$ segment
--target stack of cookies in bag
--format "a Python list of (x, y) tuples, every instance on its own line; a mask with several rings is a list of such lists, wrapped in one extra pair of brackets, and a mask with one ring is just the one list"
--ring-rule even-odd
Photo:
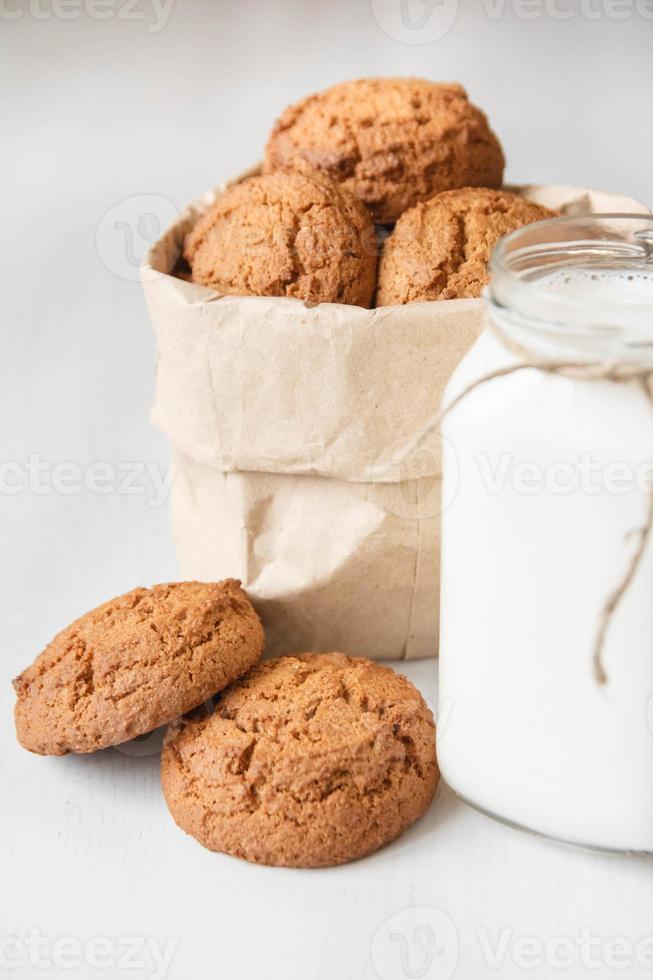
[(499, 238), (524, 224), (555, 216), (553, 211), (501, 188), (505, 163), (503, 150), (484, 113), (470, 102), (462, 86), (409, 78), (372, 78), (338, 84), (289, 107), (276, 122), (267, 144), (262, 173), (228, 187), (202, 215), (184, 242), (184, 254), (192, 280), (222, 294), (293, 297), (314, 303), (327, 302), (369, 307), (479, 296), (486, 281), (490, 251)]

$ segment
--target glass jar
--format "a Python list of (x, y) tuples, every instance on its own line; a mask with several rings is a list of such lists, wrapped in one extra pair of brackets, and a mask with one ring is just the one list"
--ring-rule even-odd
[(443, 777), (456, 793), (480, 810), (512, 824), (565, 841), (608, 850), (653, 853), (653, 534), (647, 537), (653, 479), (653, 335), (653, 216), (600, 215), (554, 219), (525, 227), (502, 239), (494, 253), (486, 299), (489, 326), (456, 370), (444, 395), (444, 407), (461, 398), (443, 418), (444, 499), (450, 501), (442, 516), (442, 578), (438, 755)]

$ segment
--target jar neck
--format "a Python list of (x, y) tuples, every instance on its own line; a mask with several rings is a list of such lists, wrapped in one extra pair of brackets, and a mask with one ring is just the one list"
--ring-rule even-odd
[(580, 218), (559, 218), (526, 226), (502, 239), (492, 256), (490, 285), (484, 294), (491, 321), (514, 345), (542, 358), (563, 358), (584, 363), (621, 363), (653, 369), (653, 216), (611, 216), (596, 215)]
[(534, 357), (549, 360), (562, 359), (581, 364), (619, 363), (653, 370), (653, 310), (640, 327), (633, 324), (622, 325), (616, 320), (602, 322), (599, 317), (594, 323), (582, 324), (574, 320), (573, 312), (562, 309), (536, 311), (529, 307), (527, 312), (498, 301), (490, 289), (485, 296), (487, 316), (499, 337), (505, 337), (510, 348), (528, 353)]

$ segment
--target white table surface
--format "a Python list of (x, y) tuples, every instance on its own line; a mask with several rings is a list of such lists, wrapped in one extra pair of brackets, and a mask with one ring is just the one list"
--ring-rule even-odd
[[(207, 851), (173, 825), (159, 787), (158, 757), (145, 742), (132, 750), (110, 749), (89, 757), (40, 758), (26, 754), (12, 740), (8, 715), (11, 697), (4, 686), (2, 776), (5, 788), (2, 818), (3, 936), (19, 936), (28, 959), (30, 929), (45, 941), (40, 957), (52, 963), (57, 937), (74, 937), (85, 951), (93, 937), (107, 937), (114, 960), (125, 952), (127, 936), (173, 952), (165, 977), (181, 980), (192, 977), (345, 980), (413, 978), (552, 977), (614, 977), (605, 944), (619, 937), (634, 945), (652, 932), (653, 866), (650, 860), (601, 856), (565, 848), (506, 828), (471, 810), (442, 785), (428, 814), (393, 845), (367, 859), (339, 868), (315, 871), (262, 868)], [(436, 691), (434, 662), (400, 665), (430, 700)], [(140, 978), (157, 975), (150, 945), (134, 953), (144, 966), (120, 971), (115, 975)], [(644, 966), (635, 962), (620, 974), (631, 977), (651, 975), (652, 943), (639, 949)], [(58, 971), (53, 962), (52, 976), (95, 977), (88, 965)], [(29, 962), (10, 976), (44, 976)], [(551, 956), (571, 956), (572, 967), (562, 971)], [(546, 952), (546, 944), (564, 936), (566, 947)], [(581, 938), (589, 936), (588, 959), (583, 960)], [(540, 961), (542, 966), (527, 971), (523, 965)], [(431, 957), (431, 935), (439, 952)]]
[[(237, 980), (383, 980), (503, 977), (645, 977), (653, 974), (651, 943), (629, 954), (622, 970), (610, 965), (620, 938), (633, 947), (653, 934), (653, 863), (649, 860), (590, 855), (511, 831), (468, 809), (441, 786), (430, 812), (395, 844), (368, 859), (341, 868), (314, 872), (266, 869), (207, 852), (176, 828), (166, 811), (158, 784), (158, 760), (145, 742), (139, 755), (111, 749), (87, 758), (40, 759), (19, 749), (13, 736), (11, 680), (70, 619), (115, 593), (175, 576), (165, 495), (159, 495), (152, 474), (165, 474), (168, 448), (147, 420), (153, 390), (154, 345), (134, 270), (152, 227), (137, 220), (150, 212), (161, 222), (197, 193), (258, 159), (267, 127), (285, 102), (340, 78), (373, 73), (420, 74), (463, 81), (488, 112), (508, 147), (508, 180), (580, 183), (651, 200), (650, 169), (653, 147), (650, 113), (653, 22), (640, 18), (519, 19), (510, 4), (499, 18), (489, 18), (477, 4), (462, 3), (451, 33), (434, 44), (413, 45), (382, 32), (367, 3), (231, 3), (176, 0), (164, 30), (152, 34), (141, 20), (46, 19), (28, 12), (0, 23), (3, 118), (3, 216), (0, 387), (2, 487), (0, 494), (2, 683), (0, 687), (0, 977), (157, 977), (153, 949), (173, 951), (165, 977)], [(425, 661), (401, 667), (434, 702), (436, 665)], [(91, 466), (109, 466), (108, 493), (88, 488)], [(15, 971), (3, 965), (22, 951), (28, 961)], [(131, 964), (125, 962), (127, 936), (136, 938)], [(104, 969), (81, 960), (94, 950)], [(128, 489), (123, 478), (136, 466), (136, 482)], [(553, 957), (568, 954), (573, 951), (566, 970)], [(25, 943), (39, 939), (38, 961)]]

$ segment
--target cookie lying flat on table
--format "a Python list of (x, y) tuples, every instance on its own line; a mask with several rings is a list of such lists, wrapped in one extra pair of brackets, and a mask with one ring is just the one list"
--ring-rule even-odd
[(206, 847), (262, 864), (297, 867), (319, 867), (343, 863), (371, 853), (394, 839), (426, 811), (439, 780), (435, 754), (435, 727), (431, 713), (418, 691), (402, 675), (367, 660), (336, 653), (284, 657), (261, 663), (222, 693), (212, 715), (184, 718), (170, 727), (163, 748), (161, 774), (164, 794), (174, 821)]
[(120, 743), (150, 731), (193, 709), (249, 669), (261, 656), (264, 643), (261, 622), (238, 581), (228, 580), (217, 584), (182, 582), (137, 589), (107, 602), (81, 617), (53, 639), (40, 656), (13, 682), (18, 698), (14, 714), (18, 740), (27, 750), (43, 755), (61, 755), (71, 752), (86, 753)]
[(502, 183), (504, 160), (502, 148), (482, 111), (470, 103), (463, 87), (456, 83), (435, 83), (422, 78), (366, 78), (338, 84), (288, 107), (275, 124), (266, 149), (264, 172), (271, 172), (303, 161), (329, 175), (357, 196), (369, 208), (378, 224), (393, 223), (403, 211), (443, 190), (470, 185), (497, 187)]
[(200, 217), (185, 241), (184, 256), (191, 267), (193, 281), (210, 287), (223, 294), (292, 297), (317, 303), (330, 302), (369, 307), (375, 290), (377, 257), (375, 232), (368, 212), (354, 196), (324, 175), (303, 167), (301, 172), (281, 171), (272, 175), (251, 177), (226, 189)]
[(380, 264), (376, 305), (381, 306), (421, 301), (479, 297), (483, 288), (489, 281), (488, 265), (492, 249), (498, 240), (509, 232), (529, 223), (557, 216), (555, 212), (512, 192), (476, 187), (469, 187), (442, 193), (404, 213), (385, 242)]

